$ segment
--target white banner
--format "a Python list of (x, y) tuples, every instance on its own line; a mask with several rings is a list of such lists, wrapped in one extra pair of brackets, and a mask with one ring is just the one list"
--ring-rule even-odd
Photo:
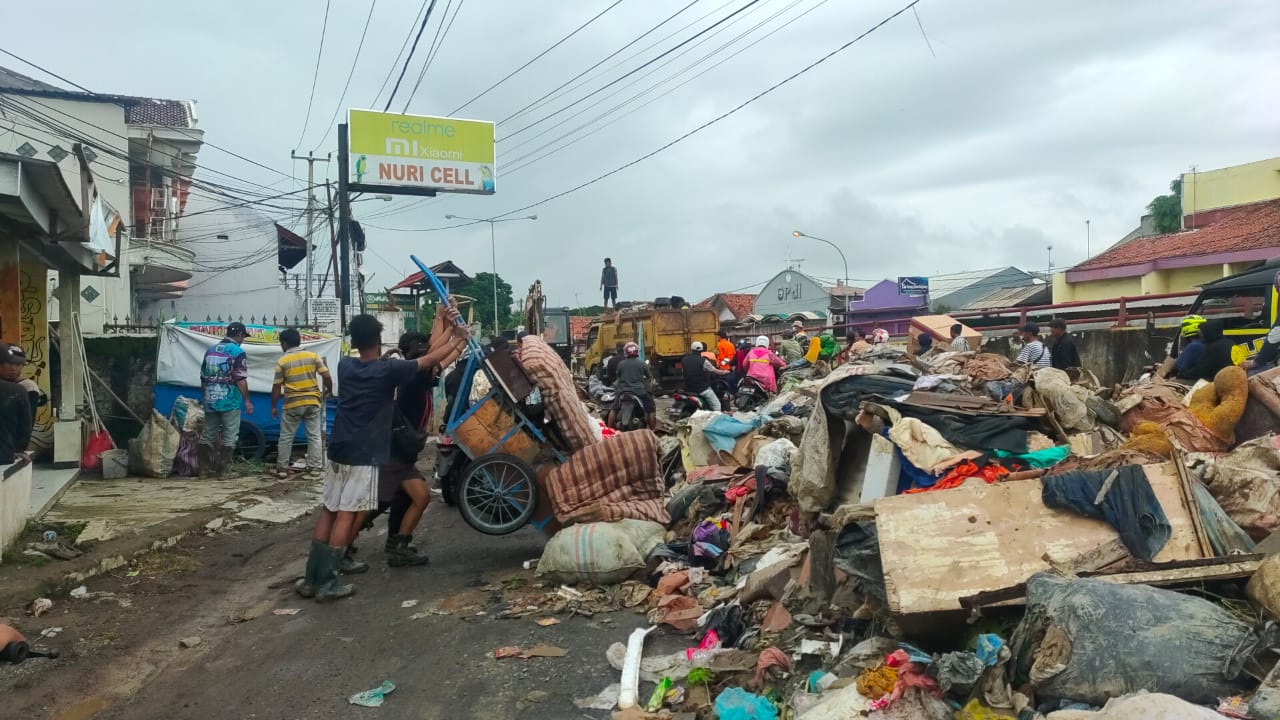
[[(201, 387), (200, 372), (206, 351), (223, 338), (169, 323), (163, 325), (160, 336), (155, 382), (195, 388)], [(256, 343), (247, 341), (241, 346), (246, 352), (249, 375), (248, 384), (250, 391), (270, 393), (274, 379), (275, 364), (284, 354), (278, 343)], [(300, 347), (319, 354), (328, 366), (337, 395), (337, 365), (342, 356), (340, 338), (304, 339)]]

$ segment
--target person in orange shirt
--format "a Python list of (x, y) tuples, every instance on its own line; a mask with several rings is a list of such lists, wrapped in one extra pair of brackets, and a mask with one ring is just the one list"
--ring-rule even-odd
[(722, 370), (728, 370), (732, 369), (734, 360), (737, 351), (735, 345), (728, 339), (727, 332), (720, 329), (717, 333), (719, 339), (716, 346), (717, 360), (718, 368)]

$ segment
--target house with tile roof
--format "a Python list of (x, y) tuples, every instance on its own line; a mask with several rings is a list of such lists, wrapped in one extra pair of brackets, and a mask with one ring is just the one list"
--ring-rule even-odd
[(719, 293), (697, 303), (694, 307), (715, 309), (718, 314), (720, 324), (730, 324), (739, 322), (752, 313), (756, 302), (756, 295), (747, 293)]
[(1113, 298), (1190, 291), (1204, 284), (1245, 270), (1260, 262), (1280, 256), (1280, 198), (1197, 213), (1195, 225), (1175, 233), (1133, 238), (1054, 276), (1053, 302), (1087, 301)]

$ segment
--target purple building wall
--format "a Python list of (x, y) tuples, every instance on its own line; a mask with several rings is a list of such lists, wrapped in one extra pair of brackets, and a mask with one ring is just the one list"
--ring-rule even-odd
[(892, 336), (907, 335), (911, 317), (928, 312), (927, 297), (908, 296), (900, 295), (897, 282), (885, 279), (867, 290), (862, 301), (850, 303), (847, 322), (857, 328), (867, 332), (875, 328), (885, 328)]

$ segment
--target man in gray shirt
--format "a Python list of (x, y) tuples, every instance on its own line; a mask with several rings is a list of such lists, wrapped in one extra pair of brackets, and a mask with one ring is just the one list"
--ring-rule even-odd
[(604, 307), (608, 309), (611, 299), (615, 308), (617, 303), (617, 293), (619, 285), (617, 268), (612, 263), (611, 258), (605, 258), (601, 276), (600, 288), (602, 289), (604, 298)]

